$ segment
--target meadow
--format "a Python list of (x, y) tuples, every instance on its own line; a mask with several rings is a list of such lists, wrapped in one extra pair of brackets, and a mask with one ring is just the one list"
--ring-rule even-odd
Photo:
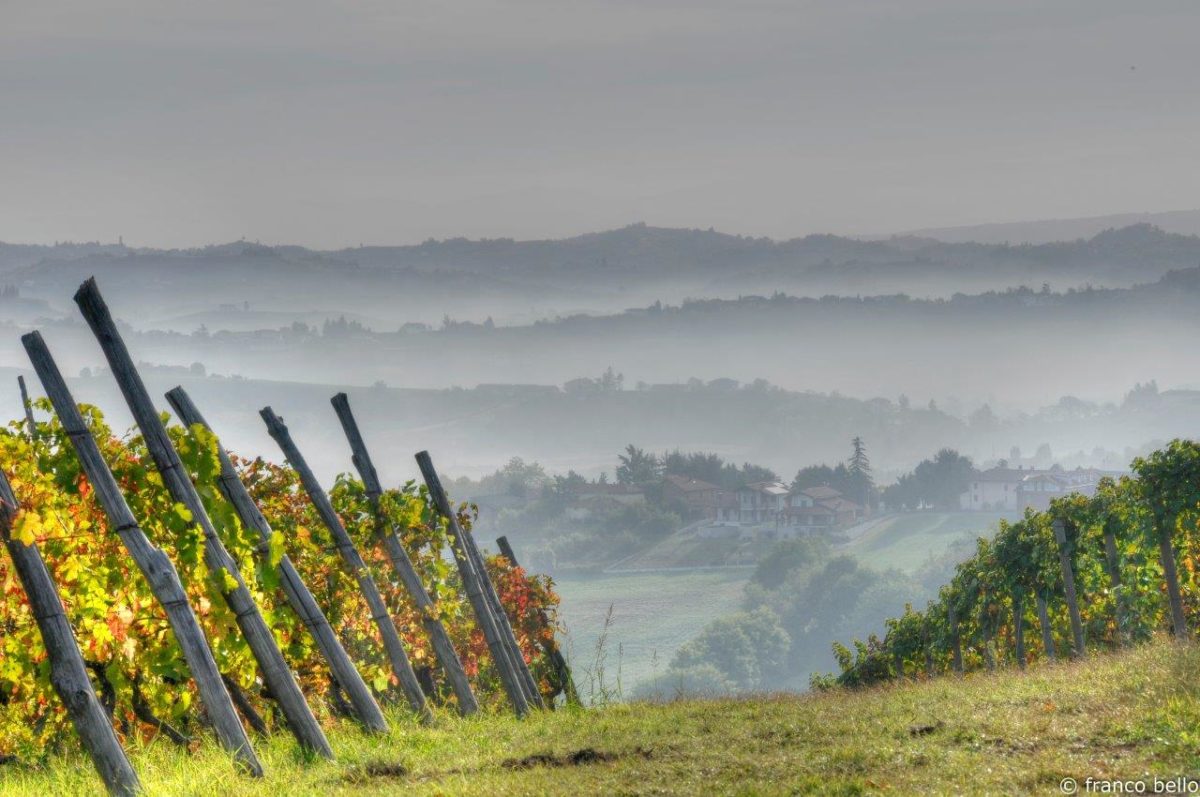
[(979, 536), (993, 536), (1001, 519), (1016, 520), (1019, 516), (1015, 513), (987, 512), (921, 512), (895, 515), (884, 519), (850, 542), (839, 551), (855, 556), (862, 564), (878, 569), (894, 568), (911, 574), (928, 561), (941, 555), (954, 543), (965, 541), (973, 542)]
[[(463, 719), (440, 714), (434, 727), (422, 728), (395, 711), (390, 734), (368, 737), (342, 722), (330, 734), (338, 761), (304, 761), (285, 734), (259, 744), (268, 774), (260, 781), (237, 776), (227, 758), (213, 743), (188, 756), (164, 742), (133, 746), (132, 759), (149, 793), (185, 797), (229, 794), (288, 795), (767, 794), (1056, 794), (1063, 779), (1110, 778), (1175, 777), (1200, 768), (1200, 683), (1192, 676), (1200, 666), (1200, 648), (1160, 639), (1123, 653), (1095, 656), (1083, 662), (1036, 666), (1024, 673), (1012, 669), (888, 685), (864, 690), (651, 704), (637, 703), (539, 713), (523, 721), (494, 715)], [(100, 785), (83, 754), (65, 751), (38, 766), (0, 765), (0, 791), (13, 797), (95, 794)]]
[[(562, 643), (575, 671), (576, 681), (584, 699), (604, 691), (627, 694), (638, 682), (664, 670), (675, 650), (713, 620), (738, 610), (751, 569), (662, 573), (574, 575), (557, 578), (554, 585), (561, 598), (560, 616), (567, 630)], [(602, 651), (596, 647), (603, 637)]]

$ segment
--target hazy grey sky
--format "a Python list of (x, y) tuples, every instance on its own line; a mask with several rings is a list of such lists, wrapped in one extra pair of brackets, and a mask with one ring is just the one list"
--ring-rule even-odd
[(770, 1), (581, 0), (330, 2), (0, 0), (0, 241), (124, 240), (138, 245), (189, 245), (240, 238), (330, 246), (414, 241), (435, 235), (556, 237), (635, 221), (785, 237), (819, 231), (884, 232), (914, 227), (1200, 206), (1200, 2), (894, 0)]

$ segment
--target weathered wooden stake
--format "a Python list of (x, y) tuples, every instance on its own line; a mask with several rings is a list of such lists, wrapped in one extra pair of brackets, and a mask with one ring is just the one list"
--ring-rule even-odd
[(484, 592), (474, 563), (466, 549), (465, 533), (460, 526), (428, 453), (424, 451), (417, 453), (416, 458), (435, 508), (445, 518), (450, 536), (451, 547), (468, 599), (472, 606), (478, 624), (483, 633), (502, 683), (517, 715), (521, 718), (528, 713), (529, 707), (523, 682), (500, 631), (498, 621)]
[(1026, 662), (1024, 614), (1023, 593), (1015, 592), (1012, 597), (1013, 614), (1014, 618), (1015, 652), (1016, 662), (1020, 670), (1026, 669)]
[(27, 389), (25, 381), (22, 375), (18, 375), (18, 382), (22, 403), (26, 417), (30, 439), (37, 440), (38, 436), (38, 432), (35, 419), (33, 413), (33, 407)]
[(934, 646), (930, 645), (929, 640), (929, 617), (925, 616), (925, 622), (920, 630), (920, 642), (925, 650), (925, 677), (930, 678), (934, 677)]
[(1110, 582), (1110, 588), (1116, 596), (1115, 607), (1115, 619), (1117, 627), (1117, 642), (1119, 646), (1125, 646), (1128, 642), (1127, 634), (1129, 628), (1126, 596), (1121, 589), (1121, 582), (1120, 561), (1116, 545), (1114, 522), (1111, 517), (1105, 519), (1104, 528), (1104, 541), (1105, 563)]
[(1071, 623), (1073, 638), (1073, 657), (1078, 658), (1084, 657), (1085, 653), (1083, 630), (1076, 593), (1073, 570), (1070, 554), (1067, 545), (1065, 523), (1062, 519), (1055, 519), (1053, 523), (1053, 529), (1059, 552), (1060, 561), (1064, 582), (1064, 589)]
[[(333, 630), (327, 618), (285, 552), (279, 563), (278, 568), (281, 585), (289, 604), (305, 625), (331, 669), (335, 681), (347, 694), (355, 717), (369, 730), (386, 733), (388, 725), (378, 704)], [(264, 547), (269, 546), (273, 530), (240, 478), (227, 451), (217, 440), (217, 451), (221, 465), (221, 475), (218, 479), (218, 486), (237, 513), (246, 528), (257, 530)], [(199, 425), (212, 432), (211, 427), (182, 387), (176, 387), (165, 395), (181, 420), (189, 427)]]
[(369, 500), (376, 514), (377, 532), (395, 571), (413, 599), (434, 651), (456, 696), (460, 714), (466, 716), (478, 712), (479, 706), (459, 657), (445, 628), (437, 614), (437, 608), (427, 591), (399, 537), (398, 530), (389, 524), (386, 528), (380, 505), (383, 488), (345, 394), (339, 392), (331, 401), (352, 450), (352, 461), (362, 480)]
[(496, 620), (502, 642), (506, 646), (510, 660), (513, 664), (528, 703), (538, 708), (545, 708), (545, 703), (525, 659), (507, 613), (504, 608), (486, 567), (486, 563), (477, 545), (473, 534), (465, 533), (462, 538), (465, 548), (479, 578), (481, 588)]
[[(562, 685), (567, 702), (578, 705), (580, 701), (569, 666), (555, 639), (553, 626), (544, 609), (541, 613), (542, 626), (549, 632), (549, 636), (542, 646), (556, 672), (559, 684)], [(502, 536), (497, 539), (497, 544), (503, 556), (515, 567), (521, 566), (506, 536)]]
[(957, 614), (953, 604), (948, 607), (948, 621), (951, 629), (953, 670), (959, 675), (964, 674), (964, 668)]
[(1057, 658), (1055, 645), (1045, 595), (1040, 591), (1036, 591), (1036, 605), (1045, 655), (1049, 661), (1053, 661)]
[(109, 522), (109, 526), (118, 536), (146, 579), (154, 596), (164, 610), (198, 689), (203, 707), (221, 745), (232, 752), (243, 768), (256, 777), (263, 772), (221, 677), (204, 633), (195, 615), (174, 565), (166, 554), (150, 542), (132, 513), (109, 467), (105, 461), (40, 333), (34, 332), (23, 336), (22, 342), (80, 462), (82, 470)]
[(1158, 536), (1160, 551), (1160, 560), (1167, 588), (1174, 636), (1178, 639), (1185, 639), (1189, 636), (1180, 589), (1174, 548), (1171, 537), (1176, 524), (1176, 519), (1173, 515), (1158, 519)]
[(996, 670), (996, 662), (992, 642), (993, 630), (988, 618), (987, 610), (990, 600), (989, 596), (985, 593), (982, 600), (978, 620), (980, 628), (980, 633), (983, 643), (982, 650), (986, 668), (990, 671)]
[[(219, 537), (150, 397), (94, 280), (89, 278), (77, 291), (75, 301), (99, 342), (165, 485), (175, 501), (182, 503), (192, 515), (205, 540), (205, 559), (257, 662), (265, 685), (283, 712), (290, 730), (302, 747), (330, 759), (333, 754), (325, 735), (310, 708), (270, 629), (254, 601), (236, 564)], [(232, 589), (224, 586), (222, 569), (232, 581)]]
[(391, 666), (412, 709), (424, 723), (432, 721), (432, 714), (393, 621), (371, 573), (333, 507), (328, 495), (299, 451), (283, 421), (269, 406), (260, 411), (269, 433), (280, 447), (286, 459), (299, 476), (306, 492), (332, 537), (342, 558), (357, 581), (371, 613), (371, 617), (379, 631)]
[(141, 792), (140, 782), (117, 738), (107, 714), (97, 698), (55, 584), (35, 542), (28, 545), (11, 537), (11, 522), (18, 504), (5, 475), (0, 470), (0, 535), (13, 561), (15, 569), (29, 600), (31, 611), (38, 625), (50, 662), (50, 681), (63, 703), (82, 742), (110, 794), (127, 797)]

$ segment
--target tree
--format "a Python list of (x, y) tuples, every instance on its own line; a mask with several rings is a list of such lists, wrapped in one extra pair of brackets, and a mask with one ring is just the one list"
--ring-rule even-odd
[(861, 436), (857, 436), (852, 439), (853, 453), (848, 462), (850, 489), (849, 495), (865, 508), (870, 503), (874, 485), (869, 458), (866, 452), (866, 446)]
[(959, 497), (966, 489), (976, 471), (970, 459), (951, 449), (942, 449), (934, 458), (922, 461), (912, 472), (902, 475), (895, 484), (888, 487), (884, 492), (884, 498), (889, 506), (898, 507), (903, 506), (912, 509), (925, 505), (946, 509), (958, 508)]
[(671, 670), (689, 671), (694, 667), (713, 666), (739, 690), (758, 690), (767, 687), (773, 679), (782, 675), (791, 644), (791, 639), (780, 623), (779, 618), (769, 608), (761, 607), (751, 612), (740, 613), (713, 621), (696, 637), (683, 645), (676, 653), (671, 664)]
[(616, 472), (617, 481), (621, 484), (644, 486), (655, 482), (660, 478), (661, 467), (657, 457), (630, 443), (626, 448), (624, 454), (618, 455), (619, 463)]
[(830, 487), (848, 496), (855, 496), (858, 484), (846, 464), (840, 463), (833, 467), (824, 464), (807, 466), (799, 470), (793, 480), (790, 488), (794, 491), (798, 491), (812, 487), (823, 486)]
[(816, 565), (828, 556), (828, 543), (818, 537), (811, 536), (802, 538), (777, 542), (765, 557), (759, 561), (752, 578), (753, 582), (767, 589), (774, 589), (780, 586), (793, 572)]

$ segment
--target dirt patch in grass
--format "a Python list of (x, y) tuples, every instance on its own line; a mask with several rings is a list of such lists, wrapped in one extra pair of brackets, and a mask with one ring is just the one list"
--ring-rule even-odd
[[(512, 770), (523, 770), (541, 766), (548, 767), (573, 767), (614, 761), (628, 755), (609, 752), (587, 747), (567, 754), (537, 753), (514, 759), (507, 759), (501, 763), (501, 767)], [(652, 751), (640, 747), (633, 751), (633, 755), (648, 759), (652, 757)]]
[(908, 728), (908, 735), (913, 737), (929, 735), (941, 730), (944, 726), (944, 721), (938, 720), (931, 723), (913, 725)]
[(363, 783), (378, 779), (395, 779), (406, 778), (409, 774), (409, 770), (403, 763), (395, 762), (374, 761), (366, 763), (349, 770), (343, 776), (343, 780), (350, 783)]

